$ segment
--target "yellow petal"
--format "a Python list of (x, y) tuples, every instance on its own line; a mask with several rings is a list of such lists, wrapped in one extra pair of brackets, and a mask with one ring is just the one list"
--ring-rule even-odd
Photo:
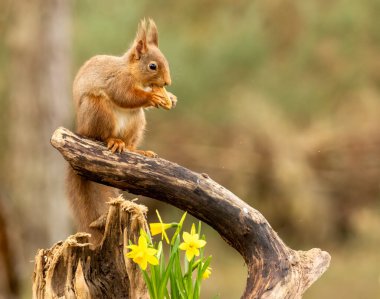
[(165, 240), (167, 243), (168, 245), (170, 243), (167, 235), (164, 229), (162, 232), (162, 239), (166, 239)]
[(147, 259), (148, 262), (153, 265), (158, 265), (159, 263), (158, 259), (156, 258), (158, 257), (152, 256), (148, 256)]
[(145, 237), (144, 236), (140, 236), (138, 240), (138, 246), (140, 250), (143, 249), (147, 248), (147, 241)]
[(191, 242), (192, 238), (192, 237), (188, 232), (184, 232), (183, 234), (183, 238), (184, 242), (188, 243)]
[(195, 225), (193, 222), (191, 229), (191, 235), (195, 235), (196, 233)]
[(135, 256), (133, 259), (134, 262), (140, 265), (143, 261), (144, 259), (140, 254), (139, 256)]
[(183, 250), (187, 250), (188, 246), (186, 243), (182, 243), (179, 245), (179, 249)]
[(157, 250), (153, 248), (147, 248), (146, 251), (148, 255), (152, 256), (156, 254), (157, 252)]
[(211, 269), (211, 267), (207, 267), (207, 268), (203, 274), (202, 277), (202, 279), (208, 279), (211, 274), (212, 267)]
[(160, 222), (160, 223), (164, 223), (163, 222), (159, 213), (157, 209), (156, 212), (158, 218)]
[(194, 256), (194, 255), (197, 256), (199, 255), (199, 251), (198, 249), (193, 247), (189, 247), (186, 251), (186, 256), (188, 261), (190, 262), (191, 260)]
[(195, 256), (199, 256), (200, 252), (197, 248), (193, 248), (193, 251)]
[(207, 242), (204, 240), (198, 240), (196, 243), (196, 247), (199, 248), (201, 248), (205, 246)]
[(135, 245), (130, 245), (126, 246), (128, 249), (134, 250), (139, 246)]
[(130, 253), (129, 251), (126, 255), (127, 258), (134, 258), (136, 253), (137, 252), (132, 251)]
[(152, 236), (154, 236), (161, 233), (162, 231), (162, 224), (160, 223), (150, 223), (149, 226), (150, 224), (150, 229)]
[(187, 250), (186, 251), (186, 257), (189, 262), (193, 259), (194, 255), (194, 254), (193, 250), (189, 249)]
[(151, 223), (150, 225), (150, 229), (152, 236), (154, 236), (161, 233), (162, 237), (161, 235), (162, 240), (165, 239), (165, 240), (169, 245), (169, 239), (166, 233), (166, 230), (174, 226), (172, 223), (168, 224), (169, 223), (163, 223), (159, 213), (157, 209), (156, 212), (156, 213), (160, 222), (158, 223)]
[(147, 259), (142, 259), (140, 263), (138, 263), (142, 270), (146, 270), (147, 266)]

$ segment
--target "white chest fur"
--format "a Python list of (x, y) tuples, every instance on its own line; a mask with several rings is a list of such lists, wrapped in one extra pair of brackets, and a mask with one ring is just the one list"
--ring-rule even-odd
[(135, 109), (125, 109), (117, 107), (115, 107), (113, 113), (114, 111), (114, 118), (115, 122), (114, 133), (115, 137), (118, 136), (124, 135), (130, 130), (136, 129), (136, 127), (143, 116), (141, 115), (143, 112), (141, 108)]

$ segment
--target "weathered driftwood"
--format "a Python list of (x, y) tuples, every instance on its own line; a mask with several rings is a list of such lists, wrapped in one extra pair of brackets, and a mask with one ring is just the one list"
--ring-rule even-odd
[(137, 265), (128, 259), (124, 259), (124, 251), (129, 239), (137, 244), (139, 228), (147, 230), (146, 213), (146, 207), (124, 200), (120, 197), (111, 201), (106, 223), (104, 237), (100, 245), (92, 249), (89, 242), (89, 235), (85, 233), (78, 233), (70, 237), (66, 241), (56, 243), (52, 248), (45, 250), (41, 249), (36, 256), (33, 283), (33, 299), (48, 299), (57, 298), (84, 299), (107, 298), (121, 299), (134, 298), (145, 299), (149, 298), (142, 274)]
[(188, 212), (213, 227), (227, 243), (237, 250), (242, 256), (247, 264), (248, 274), (245, 291), (241, 298), (300, 298), (307, 288), (320, 277), (329, 266), (330, 256), (327, 252), (315, 248), (308, 251), (295, 251), (286, 246), (262, 215), (231, 192), (215, 182), (206, 174), (198, 174), (176, 164), (160, 158), (148, 158), (131, 153), (111, 154), (103, 144), (79, 136), (64, 128), (59, 128), (54, 134), (51, 141), (54, 147), (57, 148), (78, 174), (94, 181), (122, 189), (134, 194), (147, 196), (170, 204)]

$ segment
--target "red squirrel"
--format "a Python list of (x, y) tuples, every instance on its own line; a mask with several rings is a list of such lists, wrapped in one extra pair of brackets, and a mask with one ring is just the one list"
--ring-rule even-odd
[[(156, 157), (155, 153), (151, 151), (138, 150), (137, 147), (142, 139), (146, 123), (144, 109), (150, 107), (162, 107), (169, 110), (176, 104), (176, 96), (166, 91), (164, 87), (171, 84), (170, 72), (168, 62), (158, 47), (158, 32), (154, 20), (144, 20), (140, 22), (135, 39), (132, 45), (123, 56), (98, 55), (91, 58), (81, 67), (76, 76), (73, 85), (73, 96), (76, 113), (76, 132), (81, 135), (104, 142), (112, 153), (130, 151), (149, 157)], [(79, 230), (91, 233), (91, 243), (96, 244), (102, 240), (102, 231), (94, 225), (94, 221), (98, 220), (107, 210), (106, 202), (120, 194), (120, 190), (93, 182), (77, 175), (70, 166), (67, 181), (69, 198)]]

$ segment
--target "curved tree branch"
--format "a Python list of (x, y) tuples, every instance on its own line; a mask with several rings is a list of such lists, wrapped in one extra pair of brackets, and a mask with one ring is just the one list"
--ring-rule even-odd
[(77, 173), (91, 180), (125, 190), (134, 194), (147, 196), (170, 204), (188, 212), (197, 218), (205, 222), (215, 229), (227, 243), (237, 250), (242, 256), (247, 264), (248, 272), (247, 284), (242, 298), (300, 298), (307, 288), (323, 274), (329, 266), (330, 254), (319, 249), (312, 249), (308, 251), (295, 251), (286, 246), (262, 215), (231, 192), (214, 181), (207, 174), (198, 174), (176, 164), (160, 158), (148, 158), (132, 153), (113, 154), (101, 143), (81, 137), (64, 128), (58, 128), (53, 136), (51, 142), (71, 165)]

